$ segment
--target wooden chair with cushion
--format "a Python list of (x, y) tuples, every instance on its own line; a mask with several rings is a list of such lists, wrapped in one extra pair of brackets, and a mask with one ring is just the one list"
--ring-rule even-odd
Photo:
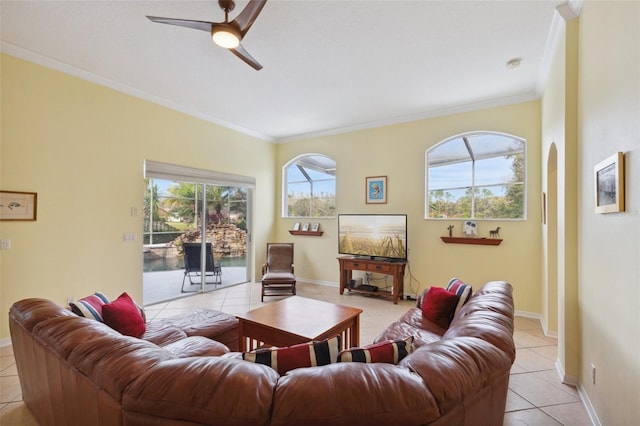
[(262, 291), (261, 300), (264, 301), (264, 296), (296, 295), (296, 278), (294, 274), (294, 243), (267, 243), (266, 263), (262, 267)]

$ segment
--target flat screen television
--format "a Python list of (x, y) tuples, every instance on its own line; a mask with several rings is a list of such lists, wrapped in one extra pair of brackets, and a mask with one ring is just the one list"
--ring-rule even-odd
[(339, 254), (364, 257), (374, 259), (378, 258), (392, 260), (407, 260), (407, 214), (338, 214), (338, 242)]

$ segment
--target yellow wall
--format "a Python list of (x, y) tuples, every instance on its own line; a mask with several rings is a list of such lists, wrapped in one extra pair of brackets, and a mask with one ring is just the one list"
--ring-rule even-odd
[[(38, 217), (36, 222), (0, 222), (0, 237), (11, 240), (12, 249), (0, 251), (0, 311), (4, 313), (1, 320), (0, 339), (9, 337), (6, 312), (14, 301), (29, 297), (45, 297), (65, 305), (67, 297), (81, 297), (99, 289), (112, 298), (127, 290), (136, 300), (142, 300), (142, 254), (140, 237), (142, 233), (143, 165), (145, 159), (255, 177), (254, 223), (255, 263), (260, 264), (264, 257), (264, 244), (269, 238), (274, 218), (275, 145), (215, 125), (97, 85), (8, 56), (3, 54), (1, 66), (2, 100), (0, 186), (2, 190), (31, 191), (38, 193)], [(139, 239), (133, 243), (123, 241), (124, 232), (135, 232)], [(131, 217), (131, 207), (138, 208), (139, 216)]]
[[(640, 416), (640, 254), (640, 99), (640, 2), (609, 2), (585, 1), (579, 23), (579, 122), (580, 147), (578, 151), (579, 169), (579, 281), (580, 328), (581, 336), (579, 378), (602, 425), (636, 425)], [(625, 153), (626, 212), (611, 214), (594, 214), (594, 197), (593, 166), (619, 150)], [(596, 366), (596, 385), (591, 383), (591, 362)]]
[[(553, 331), (557, 330), (559, 339), (558, 358), (566, 382), (575, 382), (578, 370), (579, 338), (577, 295), (577, 201), (578, 193), (577, 178), (578, 168), (577, 151), (578, 147), (576, 122), (577, 106), (577, 20), (562, 23), (557, 45), (553, 47), (552, 64), (542, 102), (542, 172), (543, 190), (551, 197), (548, 204), (550, 221), (543, 229), (543, 270), (543, 296), (544, 316), (543, 323)], [(551, 276), (548, 271), (552, 271), (557, 275)], [(553, 164), (548, 164), (550, 158)]]
[[(477, 288), (489, 280), (502, 279), (514, 284), (517, 311), (541, 313), (540, 153), (540, 103), (535, 101), (510, 106), (442, 117), (279, 145), (277, 149), (278, 182), (282, 175), (282, 166), (295, 157), (304, 153), (322, 153), (337, 161), (337, 196), (336, 205), (338, 213), (407, 213), (409, 220), (409, 268), (413, 281), (407, 272), (405, 279), (405, 293), (417, 293), (431, 285), (443, 286), (453, 275), (472, 283)], [(528, 221), (478, 221), (480, 235), (487, 235), (489, 230), (501, 225), (502, 244), (498, 247), (488, 246), (445, 244), (440, 240), (440, 236), (448, 235), (447, 226), (454, 223), (454, 235), (461, 235), (462, 221), (424, 220), (425, 150), (450, 136), (476, 130), (499, 131), (527, 139), (527, 205)], [(282, 219), (281, 205), (277, 205), (277, 240), (294, 242), (296, 246), (296, 273), (303, 279), (318, 282), (337, 283), (339, 279), (337, 256), (337, 219), (317, 220), (325, 234), (321, 237), (291, 236), (288, 231), (298, 219)], [(365, 177), (381, 175), (388, 176), (388, 199), (385, 205), (365, 203)], [(280, 200), (282, 188), (278, 184), (277, 193)]]

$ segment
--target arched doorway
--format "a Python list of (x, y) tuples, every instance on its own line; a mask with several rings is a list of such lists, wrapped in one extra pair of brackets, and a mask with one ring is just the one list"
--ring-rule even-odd
[(546, 202), (546, 210), (543, 214), (544, 220), (543, 227), (546, 255), (544, 256), (546, 277), (545, 282), (543, 303), (545, 327), (548, 334), (557, 336), (559, 328), (558, 321), (559, 309), (558, 286), (558, 175), (558, 166), (557, 168), (558, 156), (557, 149), (555, 144), (551, 144), (547, 158), (547, 169)]

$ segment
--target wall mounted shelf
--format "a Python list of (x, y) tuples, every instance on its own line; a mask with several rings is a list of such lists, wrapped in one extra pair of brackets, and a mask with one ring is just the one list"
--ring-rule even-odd
[(297, 231), (293, 230), (289, 230), (289, 233), (292, 235), (314, 236), (319, 236), (323, 235), (323, 231), (303, 231), (299, 230)]
[(501, 244), (502, 239), (492, 238), (475, 238), (453, 237), (441, 237), (442, 241), (446, 243), (459, 244), (463, 244), (486, 245), (492, 245), (496, 246)]

